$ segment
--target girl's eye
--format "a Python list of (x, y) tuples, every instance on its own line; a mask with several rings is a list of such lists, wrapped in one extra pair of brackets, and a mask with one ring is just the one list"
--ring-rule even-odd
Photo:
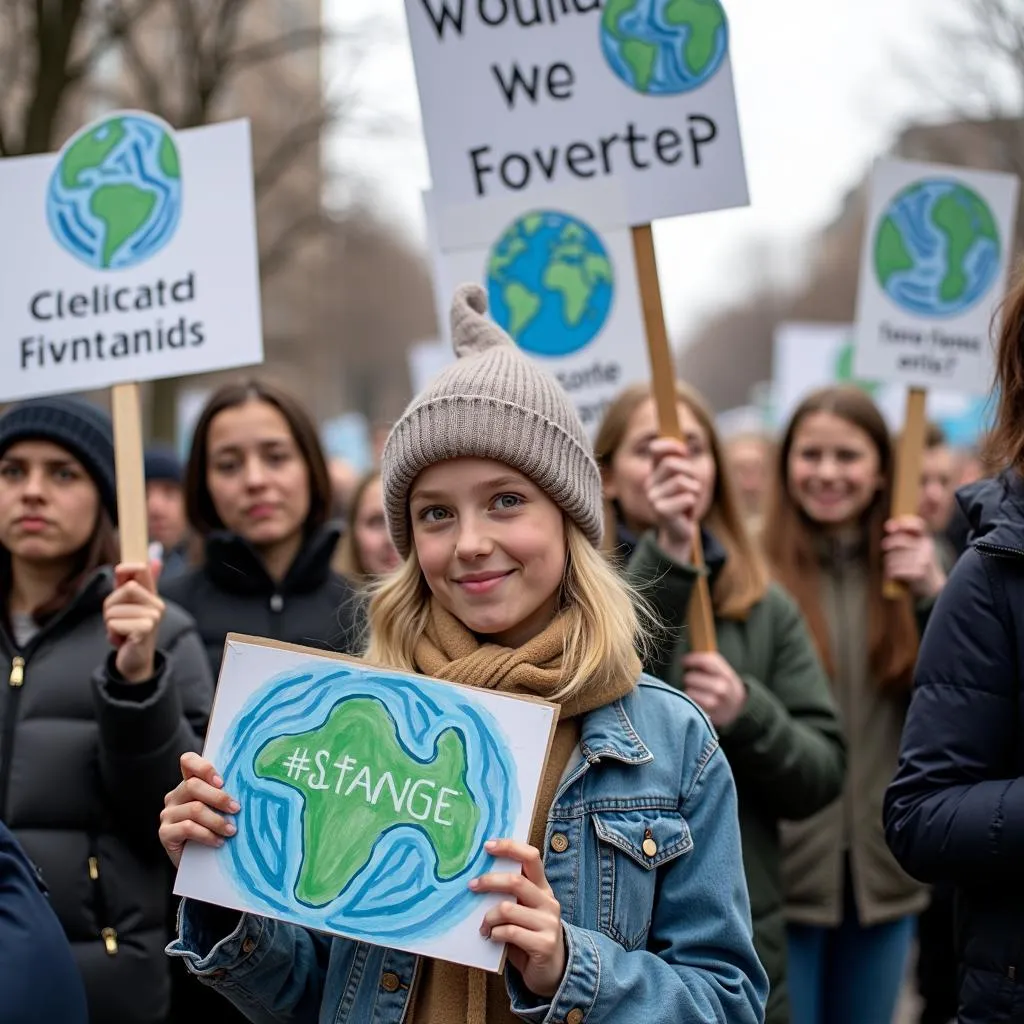
[(4, 479), (13, 480), (19, 479), (22, 475), (22, 470), (17, 465), (11, 464), (5, 464), (0, 469), (0, 474)]
[(78, 478), (78, 474), (72, 469), (65, 467), (55, 470), (53, 475), (58, 482), (65, 483), (72, 482)]
[(860, 453), (850, 450), (840, 450), (837, 454), (837, 460), (842, 463), (851, 464), (859, 460), (860, 456)]
[(443, 521), (448, 514), (445, 509), (436, 506), (426, 508), (421, 511), (419, 515), (420, 520), (427, 523), (437, 523)]
[(522, 498), (514, 494), (509, 493), (500, 495), (495, 499), (495, 505), (498, 510), (503, 511), (512, 510), (519, 507), (523, 502)]
[(279, 465), (288, 460), (289, 456), (288, 452), (281, 450), (268, 452), (265, 457), (266, 462), (271, 465)]
[(239, 468), (240, 464), (237, 460), (231, 459), (214, 461), (213, 468), (217, 473), (227, 475), (233, 473)]

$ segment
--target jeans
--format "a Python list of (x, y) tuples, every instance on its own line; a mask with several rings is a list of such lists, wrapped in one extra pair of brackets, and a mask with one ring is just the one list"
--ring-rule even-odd
[(835, 928), (790, 924), (787, 929), (788, 949), (788, 977), (792, 1024), (890, 1024), (894, 1016), (904, 978), (916, 920), (911, 916), (865, 928), (858, 921), (848, 870), (843, 922)]

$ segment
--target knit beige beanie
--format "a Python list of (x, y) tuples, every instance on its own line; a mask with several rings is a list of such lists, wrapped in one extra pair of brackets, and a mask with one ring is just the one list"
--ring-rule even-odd
[(438, 462), (464, 457), (478, 457), (501, 461), (527, 476), (552, 498), (596, 546), (600, 545), (603, 527), (601, 478), (585, 432), (571, 400), (555, 379), (522, 354), (509, 336), (487, 315), (487, 296), (480, 286), (469, 284), (458, 287), (451, 308), (452, 343), (459, 361), (445, 370), (411, 403), (389, 434), (382, 460), (381, 474), (389, 532), (402, 558), (410, 551), (408, 500), (413, 481), (424, 469)]

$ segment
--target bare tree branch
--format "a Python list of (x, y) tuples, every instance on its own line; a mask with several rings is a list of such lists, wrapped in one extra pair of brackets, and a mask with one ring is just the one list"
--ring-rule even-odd
[(321, 231), (325, 225), (326, 219), (322, 211), (318, 210), (306, 214), (290, 223), (272, 242), (260, 251), (259, 259), (261, 278), (265, 282), (281, 269), (298, 248), (302, 242)]
[(241, 47), (232, 52), (227, 58), (233, 71), (263, 63), (302, 50), (320, 46), (330, 39), (323, 29), (318, 27), (308, 27), (297, 29), (278, 37)]

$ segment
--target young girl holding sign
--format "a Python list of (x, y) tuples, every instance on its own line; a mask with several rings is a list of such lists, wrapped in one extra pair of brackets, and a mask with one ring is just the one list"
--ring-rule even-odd
[[(886, 423), (869, 397), (857, 388), (832, 387), (810, 394), (795, 411), (778, 450), (776, 491), (766, 519), (765, 549), (778, 578), (798, 599), (829, 673), (840, 706), (847, 742), (847, 778), (843, 798), (805, 822), (785, 826), (783, 840), (789, 938), (789, 981), (794, 1024), (856, 1024), (891, 1021), (896, 1006), (916, 917), (928, 902), (925, 890), (902, 871), (886, 847), (881, 814), (884, 790), (894, 770), (918, 644), (918, 626), (944, 582), (931, 536), (919, 516), (888, 520), (893, 473), (893, 454)], [(903, 582), (909, 591), (894, 601), (882, 597), (886, 578)]]
[[(392, 538), (406, 562), (376, 592), (371, 603), (368, 661), (471, 685), (542, 697), (560, 703), (561, 714), (543, 781), (530, 846), (495, 835), (488, 851), (521, 863), (523, 873), (489, 873), (468, 883), (475, 892), (506, 895), (479, 922), (482, 933), (509, 948), (505, 978), (346, 940), (329, 940), (293, 926), (185, 900), (179, 940), (171, 950), (257, 1022), (299, 1021), (452, 1024), (525, 1020), (590, 1022), (762, 1021), (767, 981), (752, 946), (731, 773), (710, 723), (686, 697), (643, 676), (635, 650), (639, 622), (629, 591), (598, 551), (602, 530), (600, 477), (581, 424), (566, 394), (487, 318), (483, 290), (469, 285), (457, 293), (451, 318), (458, 361), (412, 403), (389, 437), (383, 464), (385, 501)], [(191, 754), (182, 760), (184, 781), (168, 797), (159, 834), (175, 863), (188, 839), (214, 846), (231, 839), (233, 804), (211, 763)]]
[[(631, 578), (653, 604), (663, 625), (648, 663), (651, 673), (682, 689), (706, 711), (716, 728), (736, 779), (743, 850), (758, 952), (772, 984), (765, 1016), (768, 1024), (785, 1024), (789, 1019), (785, 974), (785, 935), (778, 827), (780, 818), (807, 818), (833, 801), (841, 793), (844, 765), (843, 743), (828, 680), (794, 600), (768, 581), (767, 570), (744, 525), (729, 475), (723, 471), (722, 448), (710, 415), (698, 393), (678, 383), (678, 415), (685, 441), (660, 437), (655, 405), (647, 384), (627, 388), (608, 408), (594, 446), (608, 501), (608, 533)], [(698, 571), (693, 565), (692, 546), (698, 522), (710, 579), (719, 653), (690, 652), (685, 622)]]
[[(177, 777), (180, 753), (194, 748), (205, 727), (214, 688), (193, 622), (157, 597), (149, 565), (109, 565), (117, 559), (114, 448), (110, 420), (100, 409), (69, 398), (46, 398), (15, 405), (0, 418), (0, 648), (9, 669), (0, 693), (0, 815), (40, 870), (83, 977), (92, 1024), (162, 1024), (169, 1004), (169, 970), (162, 951), (167, 939), (165, 907), (169, 887), (165, 869), (155, 858), (152, 831), (168, 783)], [(0, 992), (0, 1019), (5, 1017), (7, 991)]]

